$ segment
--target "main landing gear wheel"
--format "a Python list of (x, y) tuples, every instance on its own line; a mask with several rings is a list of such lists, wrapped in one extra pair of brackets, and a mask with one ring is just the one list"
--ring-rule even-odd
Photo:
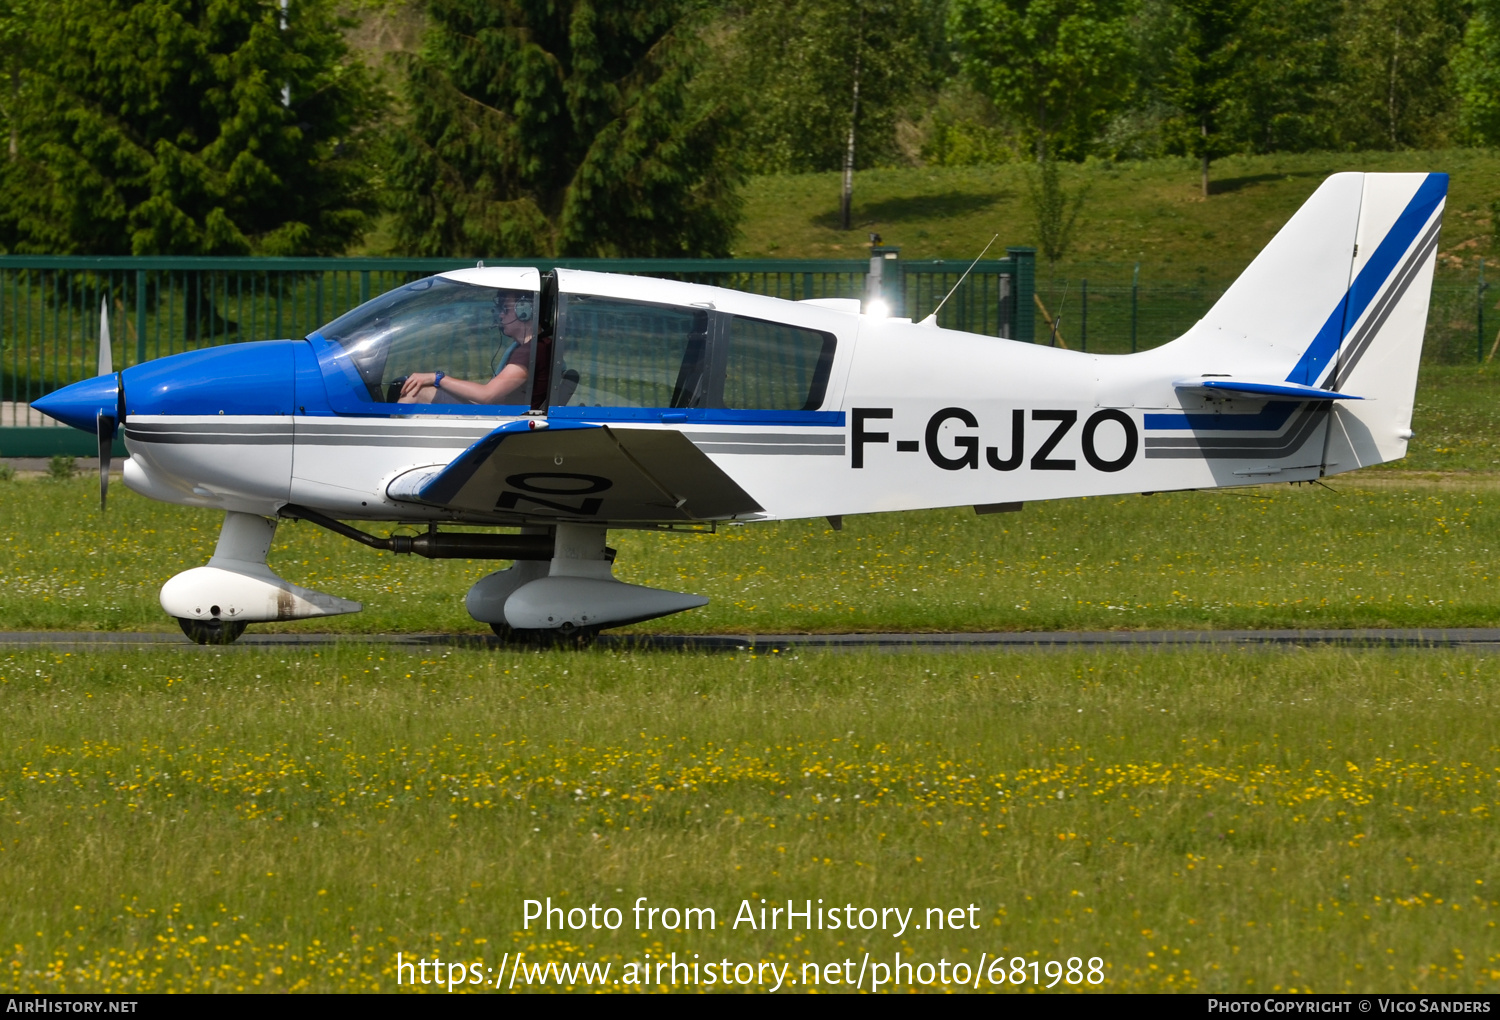
[(184, 634), (199, 645), (227, 645), (232, 643), (242, 635), (248, 625), (243, 622), (232, 622), (215, 619), (207, 620), (200, 620), (178, 617), (177, 621)]
[(579, 627), (552, 629), (517, 629), (503, 623), (490, 623), (493, 632), (506, 644), (538, 648), (585, 648), (593, 644), (598, 635), (598, 629), (591, 627)]

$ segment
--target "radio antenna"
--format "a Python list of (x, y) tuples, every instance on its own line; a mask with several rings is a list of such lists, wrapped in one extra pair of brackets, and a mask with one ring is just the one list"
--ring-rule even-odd
[(985, 247), (946, 295), (930, 315), (923, 320), (921, 324), (925, 325), (929, 323), (935, 325), (937, 314), (956, 291), (998, 238), (998, 232)]

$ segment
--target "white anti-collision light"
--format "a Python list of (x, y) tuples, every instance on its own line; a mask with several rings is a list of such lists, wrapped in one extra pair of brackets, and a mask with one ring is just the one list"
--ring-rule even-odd
[(876, 298), (866, 303), (864, 310), (866, 315), (875, 318), (887, 318), (890, 314), (890, 308), (888, 304), (885, 300)]

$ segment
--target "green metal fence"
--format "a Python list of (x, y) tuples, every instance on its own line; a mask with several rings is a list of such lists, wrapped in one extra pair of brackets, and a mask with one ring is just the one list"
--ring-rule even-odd
[[(1099, 263), (1071, 267), (1068, 273), (1036, 280), (1035, 295), (1039, 317), (1035, 335), (1036, 342), (1057, 344), (1078, 350), (1115, 354), (1147, 349), (1165, 343), (1186, 331), (1218, 300), (1243, 267), (1238, 265), (1203, 265), (1189, 270), (1124, 263)], [(1500, 318), (1496, 313), (1500, 292), (1485, 283), (1483, 265), (1461, 269), (1442, 267), (1435, 276), (1423, 349), (1424, 364), (1460, 364), (1494, 359)]]

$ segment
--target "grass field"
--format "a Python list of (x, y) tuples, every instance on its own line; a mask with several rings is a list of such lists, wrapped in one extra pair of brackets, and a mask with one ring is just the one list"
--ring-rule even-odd
[[(1466, 654), (1373, 652), (716, 656), (639, 654), (405, 654), (338, 647), (317, 652), (177, 651), (70, 656), (28, 651), (0, 659), (7, 723), (0, 755), (0, 986), (13, 992), (393, 988), (395, 954), (498, 965), (506, 952), (536, 960), (642, 962), (644, 954), (790, 963), (799, 988), (803, 962), (911, 961), (1103, 959), (1104, 990), (1494, 991), (1499, 983), (1500, 757), (1492, 722), (1499, 705), (1494, 661)], [(976, 907), (973, 930), (796, 931), (732, 928), (742, 900), (878, 907)], [(623, 908), (619, 932), (523, 929), (522, 900), (549, 897), (561, 905)], [(655, 907), (714, 907), (717, 930), (635, 931), (628, 908), (642, 895)]]
[[(1237, 493), (1184, 493), (1033, 504), (1017, 515), (976, 518), (969, 509), (849, 518), (839, 534), (822, 521), (758, 525), (700, 537), (614, 532), (610, 539), (620, 550), (617, 573), (623, 580), (708, 595), (710, 606), (632, 628), (662, 633), (763, 633), (916, 630), (994, 630), (1419, 626), (1493, 626), (1500, 617), (1500, 518), (1494, 511), (1500, 492), (1494, 481), (1455, 483), (1373, 473), (1361, 484), (1337, 482), (1338, 493), (1312, 486)], [(5, 629), (175, 629), (157, 603), (158, 588), (172, 573), (208, 561), (219, 517), (120, 495), (102, 523), (86, 483), (25, 482), (0, 488), (9, 527), (0, 564), (0, 613)], [(365, 612), (344, 617), (255, 627), (259, 630), (355, 632), (488, 632), (463, 612), (462, 595), (495, 564), (381, 556), (305, 524), (281, 528), (270, 564), (289, 580), (365, 602)]]
[[(710, 606), (633, 628), (645, 632), (707, 633), (1243, 627), (1490, 626), (1500, 620), (1500, 514), (1500, 372), (1433, 366), (1423, 369), (1412, 454), (1403, 462), (1332, 479), (1333, 491), (1315, 485), (1034, 503), (1020, 513), (977, 518), (967, 509), (847, 518), (837, 534), (823, 520), (733, 527), (710, 537), (611, 532), (622, 579), (708, 595)], [(62, 483), (37, 479), (0, 483), (0, 509), (8, 525), (0, 546), (0, 629), (174, 629), (156, 602), (159, 587), (171, 574), (207, 561), (217, 537), (219, 514), (148, 502), (115, 483), (107, 515), (99, 515), (93, 478)], [(484, 632), (462, 609), (462, 595), (492, 564), (381, 555), (303, 523), (280, 529), (270, 563), (289, 580), (365, 602), (364, 613), (282, 625), (279, 629), (351, 632)]]

